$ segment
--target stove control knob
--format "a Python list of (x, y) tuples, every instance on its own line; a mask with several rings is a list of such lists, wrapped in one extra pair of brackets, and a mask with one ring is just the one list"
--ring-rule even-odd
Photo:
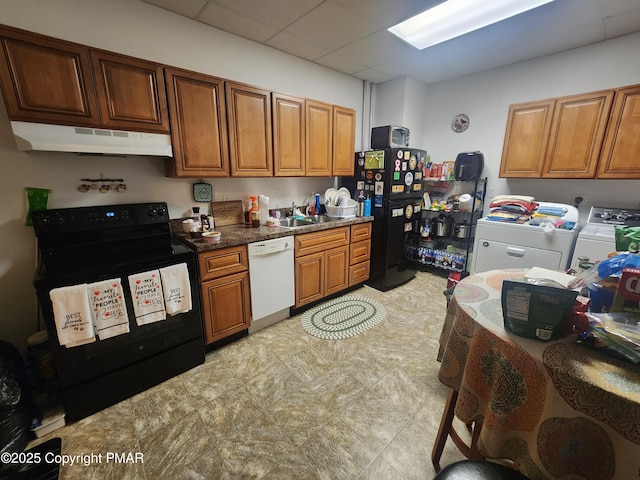
[(163, 217), (167, 215), (167, 209), (165, 207), (161, 207), (157, 210), (157, 214), (161, 217)]
[(147, 213), (149, 217), (154, 217), (157, 213), (156, 209), (154, 208), (153, 208), (149, 210), (148, 211)]
[(617, 220), (623, 221), (624, 222), (628, 217), (628, 216), (625, 211), (620, 213), (616, 215)]
[(601, 218), (604, 220), (606, 220), (610, 218), (610, 212), (606, 211), (603, 211), (602, 215), (601, 213)]

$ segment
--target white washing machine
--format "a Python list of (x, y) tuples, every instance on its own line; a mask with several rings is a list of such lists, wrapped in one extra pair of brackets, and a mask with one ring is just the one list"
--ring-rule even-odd
[[(555, 270), (566, 270), (571, 264), (571, 259), (577, 236), (577, 228), (571, 230), (558, 228), (548, 231), (539, 226), (524, 224), (517, 224), (490, 220), (486, 218), (480, 218), (477, 223), (476, 232), (473, 249), (471, 273), (477, 273), (495, 269), (540, 267)], [(577, 209), (570, 205), (545, 202), (539, 204), (565, 208), (567, 213), (562, 219), (575, 223), (577, 227), (578, 215)]]
[(595, 262), (603, 260), (607, 258), (609, 254), (616, 251), (615, 240), (615, 226), (640, 226), (640, 210), (603, 207), (592, 207), (590, 211), (587, 223), (579, 233), (576, 243), (571, 264), (574, 266), (579, 256), (588, 258), (590, 262)]

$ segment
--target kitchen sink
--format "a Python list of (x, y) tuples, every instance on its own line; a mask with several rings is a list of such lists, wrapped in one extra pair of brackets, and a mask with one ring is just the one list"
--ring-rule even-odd
[(315, 224), (322, 223), (332, 222), (340, 220), (340, 218), (338, 217), (334, 217), (327, 215), (314, 215), (312, 216), (308, 216), (304, 217), (305, 222), (306, 220), (310, 221)]
[(314, 222), (310, 220), (291, 217), (280, 218), (280, 226), (286, 228), (294, 228), (312, 225), (314, 225)]

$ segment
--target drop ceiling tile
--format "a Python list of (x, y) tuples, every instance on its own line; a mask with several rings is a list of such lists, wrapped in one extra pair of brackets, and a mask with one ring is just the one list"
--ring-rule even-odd
[(214, 2), (240, 14), (245, 15), (259, 22), (279, 28), (283, 28), (290, 24), (320, 4), (324, 0), (214, 0)]
[(298, 38), (285, 31), (281, 31), (269, 39), (266, 44), (280, 50), (305, 59), (313, 61), (329, 53), (329, 50), (309, 42), (305, 39)]
[(391, 80), (396, 77), (380, 71), (376, 69), (367, 69), (362, 71), (354, 73), (353, 76), (370, 82), (375, 84), (378, 83), (382, 83)]
[(208, 0), (183, 0), (179, 1), (173, 0), (142, 0), (143, 2), (157, 6), (190, 18), (196, 18), (200, 12), (207, 3)]
[(616, 15), (604, 18), (603, 21), (605, 32), (605, 38), (613, 38), (617, 36), (633, 33), (637, 31), (637, 27), (640, 23), (640, 8), (635, 8), (633, 10)]
[(335, 0), (326, 0), (325, 2), (289, 26), (286, 31), (297, 37), (304, 38), (317, 45), (328, 49), (332, 51), (351, 43), (376, 31), (376, 27), (341, 5)]
[(245, 38), (260, 42), (264, 42), (278, 32), (278, 29), (258, 22), (248, 17), (239, 14), (219, 5), (210, 2), (199, 15), (198, 20), (209, 25)]
[(330, 53), (316, 60), (316, 63), (320, 64), (341, 72), (349, 74), (352, 74), (356, 72), (361, 71), (367, 67), (362, 64), (341, 56), (335, 53)]
[(396, 36), (390, 33), (385, 30), (381, 30), (336, 51), (340, 55), (354, 60), (369, 67), (373, 67), (392, 60), (398, 56), (409, 55), (418, 50), (401, 40)]
[(409, 18), (428, 9), (437, 4), (442, 2), (442, 0), (395, 0), (391, 1), (387, 0), (336, 0), (343, 6), (349, 9), (363, 18), (376, 25), (385, 29)]

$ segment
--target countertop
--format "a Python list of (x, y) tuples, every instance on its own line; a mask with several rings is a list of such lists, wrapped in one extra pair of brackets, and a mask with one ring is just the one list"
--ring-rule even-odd
[(221, 232), (221, 240), (217, 243), (209, 243), (200, 238), (191, 238), (190, 234), (183, 231), (182, 226), (182, 219), (171, 219), (171, 226), (174, 237), (184, 244), (198, 252), (202, 252), (240, 245), (293, 235), (331, 229), (363, 223), (373, 222), (374, 216), (366, 217), (352, 217), (334, 221), (299, 227), (293, 229), (281, 227), (265, 226), (254, 228), (239, 224), (216, 227), (215, 230)]

